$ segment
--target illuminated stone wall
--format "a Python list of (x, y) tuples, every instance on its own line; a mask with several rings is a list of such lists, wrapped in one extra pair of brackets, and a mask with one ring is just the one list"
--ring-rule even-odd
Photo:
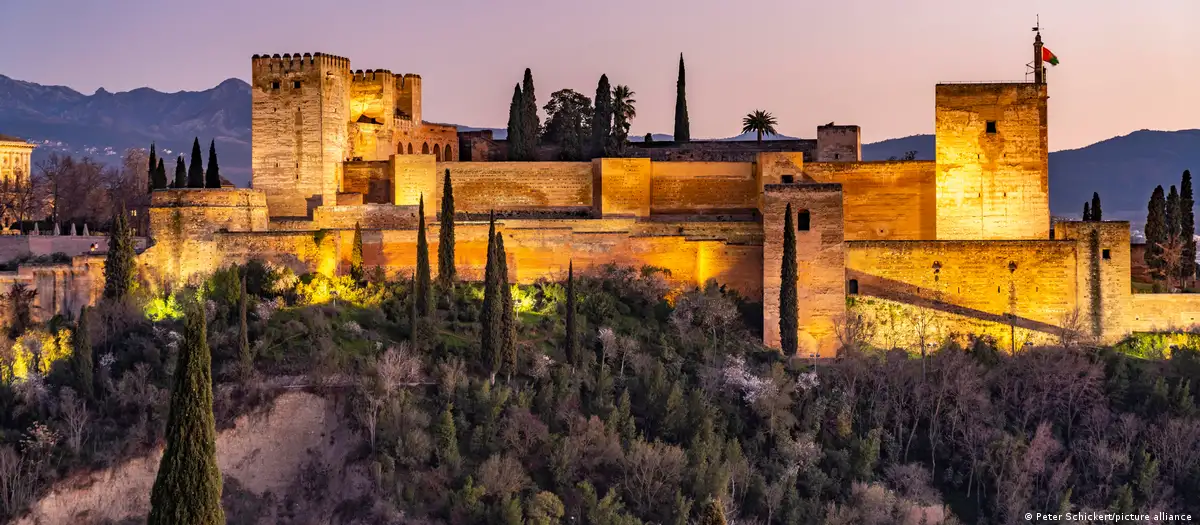
[(767, 186), (764, 197), (763, 218), (764, 231), (763, 266), (764, 344), (779, 349), (779, 300), (786, 205), (791, 204), (794, 216), (806, 210), (809, 214), (809, 229), (801, 230), (803, 221), (797, 221), (796, 242), (798, 270), (797, 285), (799, 302), (799, 355), (832, 357), (837, 351), (835, 325), (845, 315), (846, 295), (844, 282), (846, 254), (842, 226), (842, 192), (838, 184), (783, 184)]
[(1200, 323), (1200, 294), (1133, 294), (1130, 298), (1130, 308), (1127, 323), (1130, 332), (1151, 332), (1185, 330), (1191, 330)]
[(100, 298), (104, 284), (104, 256), (74, 256), (69, 263), (49, 265), (20, 265), (16, 271), (0, 272), (0, 294), (8, 294), (14, 285), (24, 284), (27, 289), (36, 292), (31, 311), (34, 322), (47, 322), (56, 315), (68, 315), (76, 319), (81, 308), (95, 303)]
[(598, 216), (607, 217), (617, 216), (636, 217), (646, 217), (650, 215), (652, 166), (650, 159), (621, 159), (606, 158), (593, 160), (593, 202), (600, 208)]
[(1128, 331), (1128, 320), (1131, 290), (1131, 248), (1129, 223), (1122, 221), (1089, 222), (1066, 221), (1055, 224), (1055, 238), (1074, 241), (1076, 248), (1076, 272), (1078, 282), (1087, 284), (1078, 288), (1077, 305), (1084, 314), (1089, 334), (1107, 343), (1117, 343)]
[(817, 149), (815, 161), (820, 162), (856, 162), (862, 160), (861, 147), (861, 131), (859, 126), (853, 125), (837, 125), (832, 124), (818, 126), (817, 133)]
[(844, 198), (845, 236), (847, 240), (931, 240), (936, 238), (937, 208), (934, 162), (926, 161), (883, 161), (879, 162), (820, 162), (803, 164), (803, 174), (816, 182), (841, 184)]
[(389, 160), (382, 161), (363, 161), (345, 162), (342, 192), (361, 194), (363, 203), (384, 204), (390, 204), (395, 195), (392, 187), (394, 171)]
[(759, 192), (752, 163), (715, 162), (653, 162), (650, 184), (650, 214), (671, 214), (716, 213), (757, 209)]
[(335, 206), (324, 206), (317, 208), (314, 212), (314, 226), (319, 229), (353, 229), (358, 223), (362, 228), (377, 229), (415, 229), (418, 224), (418, 207), (410, 205), (402, 206), (371, 204), (365, 205)]
[(213, 241), (220, 232), (266, 232), (269, 226), (267, 194), (259, 190), (224, 189), (195, 189), (157, 190), (152, 195), (150, 214), (150, 228), (153, 244), (139, 256), (139, 264), (144, 267), (148, 280), (170, 286), (182, 284), (197, 275), (207, 273), (220, 266), (227, 254), (215, 247)]
[(1045, 84), (1023, 83), (940, 84), (936, 86), (937, 239), (1048, 239), (1050, 223), (1048, 189), (1047, 88)]
[(543, 208), (590, 208), (592, 204), (593, 183), (592, 162), (439, 162), (436, 167), (436, 204), (439, 210), (443, 194), (445, 170), (450, 169), (456, 212), (485, 213), (491, 210), (523, 210)]

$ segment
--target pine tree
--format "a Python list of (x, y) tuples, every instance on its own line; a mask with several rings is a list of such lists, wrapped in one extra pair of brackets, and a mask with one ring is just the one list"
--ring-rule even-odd
[(507, 255), (504, 245), (502, 232), (496, 236), (497, 249), (498, 273), (500, 284), (501, 309), (502, 308), (499, 327), (501, 358), (509, 370), (509, 378), (516, 371), (518, 360), (515, 338), (515, 315), (514, 300), (511, 287), (508, 278)]
[(456, 280), (454, 214), (454, 201), (449, 168), (445, 172), (443, 195), (439, 223), (439, 268), (438, 281), (444, 289), (449, 289)]
[(434, 433), (435, 433), (436, 447), (435, 451), (437, 459), (440, 465), (457, 466), (460, 460), (456, 427), (453, 416), (453, 404), (449, 403), (440, 415)]
[(80, 395), (86, 398), (91, 398), (95, 392), (93, 380), (94, 365), (88, 325), (88, 307), (84, 305), (81, 309), (75, 331), (72, 335), (72, 355), (71, 361), (76, 380), (76, 387)]
[(576, 321), (576, 297), (573, 274), (573, 260), (569, 264), (568, 277), (566, 287), (565, 339), (564, 346), (565, 357), (572, 367), (579, 365), (578, 339)]
[(1083, 214), (1082, 221), (1086, 222), (1091, 221), (1090, 203), (1085, 201)]
[(1174, 185), (1172, 185), (1167, 196), (1166, 203), (1166, 220), (1165, 222), (1168, 242), (1179, 238), (1181, 233), (1181, 220), (1180, 197)]
[(167, 182), (166, 171), (163, 158), (159, 158), (157, 164), (152, 182), (154, 189), (163, 189), (167, 188)]
[(795, 355), (798, 349), (798, 305), (797, 284), (798, 274), (795, 232), (792, 216), (791, 203), (786, 206), (783, 241), (783, 252), (781, 266), (781, 281), (779, 303), (779, 324), (781, 349), (786, 356)]
[(481, 349), (493, 381), (502, 361), (502, 340), (500, 336), (500, 325), (502, 321), (502, 299), (500, 295), (500, 284), (499, 267), (496, 238), (494, 212), (490, 218), (490, 223), (485, 271), (484, 296), (480, 317), (481, 323)]
[(537, 110), (536, 98), (531, 70), (526, 68), (521, 88), (522, 96), (522, 113), (521, 117), (522, 131), (521, 137), (525, 156), (524, 160), (536, 160), (538, 140), (540, 132), (540, 121)]
[(433, 298), (428, 244), (426, 238), (426, 225), (424, 213), (423, 194), (419, 201), (419, 220), (417, 236), (416, 287), (416, 298), (419, 316), (428, 317), (433, 311)]
[(187, 187), (192, 188), (203, 188), (205, 185), (204, 172), (201, 155), (201, 149), (197, 138), (195, 138), (191, 154), (190, 162), (187, 175)]
[(1154, 190), (1148, 205), (1148, 212), (1145, 230), (1146, 244), (1145, 261), (1149, 269), (1156, 279), (1162, 280), (1163, 274), (1164, 262), (1162, 258), (1162, 249), (1160, 245), (1166, 243), (1168, 230), (1166, 224), (1166, 204), (1163, 187), (1159, 185)]
[(173, 188), (187, 188), (187, 173), (183, 156), (181, 154), (177, 159), (174, 181), (172, 185)]
[(147, 171), (150, 190), (152, 191), (156, 189), (155, 184), (155, 179), (158, 167), (158, 160), (156, 152), (156, 145), (152, 142), (149, 154), (148, 163), (148, 171)]
[(612, 130), (613, 112), (611, 89), (607, 76), (602, 74), (597, 86), (591, 123), (590, 158), (597, 158), (606, 156), (609, 137)]
[(248, 335), (248, 326), (247, 315), (249, 299), (249, 295), (247, 291), (247, 277), (244, 273), (241, 277), (239, 300), (239, 332), (238, 336), (239, 350), (239, 359), (241, 368), (242, 376), (247, 377), (252, 373), (254, 365), (253, 356)]
[(703, 508), (702, 513), (697, 525), (726, 525), (726, 521), (723, 509), (719, 500), (715, 499), (710, 499)]
[(105, 279), (104, 295), (105, 299), (123, 300), (128, 294), (133, 286), (135, 267), (135, 249), (132, 234), (127, 223), (126, 212), (123, 205), (114, 218), (108, 241), (108, 250), (104, 267)]
[(360, 283), (364, 279), (363, 258), (363, 242), (361, 226), (359, 222), (356, 222), (352, 244), (352, 249), (350, 261), (350, 275), (353, 280)]
[(510, 107), (506, 141), (508, 148), (508, 160), (513, 161), (525, 160), (523, 134), (524, 128), (522, 123), (523, 109), (523, 96), (519, 82), (515, 87)]
[(205, 176), (205, 188), (221, 188), (221, 180), (215, 147), (215, 139), (210, 144), (207, 170)]
[(211, 361), (211, 352), (206, 339), (206, 321), (203, 306), (194, 303), (187, 317), (184, 342), (179, 351), (170, 401), (170, 408), (165, 435), (166, 445), (151, 495), (148, 525), (215, 525), (226, 523), (221, 504), (222, 481), (216, 460)]
[(1194, 212), (1195, 204), (1190, 171), (1184, 170), (1182, 177), (1180, 190), (1181, 226), (1181, 234), (1184, 241), (1184, 248), (1182, 254), (1182, 264), (1180, 270), (1180, 278), (1185, 279), (1195, 278), (1197, 271), (1196, 257), (1197, 253), (1197, 244), (1195, 238), (1195, 216)]
[(682, 53), (681, 52), (679, 63), (677, 83), (677, 96), (675, 112), (674, 142), (690, 142), (690, 127), (685, 92), (685, 67)]
[(1091, 208), (1090, 221), (1099, 222), (1102, 220), (1102, 213), (1100, 197), (1099, 198), (1098, 192), (1094, 192), (1091, 201)]

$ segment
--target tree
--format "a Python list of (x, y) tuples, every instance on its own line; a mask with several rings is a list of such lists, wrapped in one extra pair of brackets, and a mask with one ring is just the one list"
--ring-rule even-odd
[(507, 256), (503, 240), (503, 233), (498, 233), (497, 238), (497, 244), (498, 276), (500, 281), (501, 313), (499, 330), (500, 336), (500, 346), (501, 358), (509, 370), (509, 379), (516, 370), (518, 358), (515, 340), (516, 331), (514, 301), (511, 287), (508, 278)]
[(1083, 215), (1081, 220), (1085, 222), (1091, 221), (1091, 217), (1090, 204), (1089, 202), (1085, 201)]
[(1094, 192), (1092, 197), (1091, 204), (1090, 221), (1099, 222), (1102, 220), (1102, 211), (1100, 198), (1098, 192)]
[(151, 182), (150, 189), (151, 191), (158, 188), (155, 185), (155, 178), (157, 174), (158, 166), (158, 158), (156, 152), (156, 145), (152, 142), (149, 154), (148, 163), (148, 171), (147, 169), (148, 178)]
[(502, 342), (500, 331), (502, 312), (498, 255), (497, 251), (494, 212), (490, 216), (490, 223), (485, 271), (484, 293), (482, 309), (480, 314), (481, 328), (481, 351), (493, 382), (502, 360), (501, 348)]
[(686, 101), (685, 74), (685, 68), (682, 52), (679, 61), (677, 83), (677, 95), (675, 111), (674, 141), (679, 142), (690, 142), (690, 128)]
[(158, 158), (157, 165), (152, 182), (154, 189), (166, 189), (168, 184), (164, 162), (164, 158)]
[(592, 102), (588, 97), (569, 89), (554, 92), (544, 108), (547, 114), (547, 119), (542, 139), (545, 143), (557, 145), (561, 148), (560, 160), (583, 161), (587, 155), (587, 141), (593, 109)]
[(540, 121), (537, 113), (538, 109), (531, 70), (527, 68), (524, 73), (521, 89), (522, 96), (521, 133), (522, 146), (525, 156), (524, 160), (535, 160), (536, 156), (540, 125)]
[(510, 105), (509, 118), (507, 128), (507, 135), (506, 140), (509, 148), (508, 153), (509, 160), (516, 161), (525, 160), (525, 153), (523, 149), (525, 142), (522, 135), (524, 130), (522, 122), (523, 108), (524, 100), (519, 83), (514, 86), (514, 91)]
[(646, 134), (643, 139), (644, 143), (646, 144), (650, 144), (654, 142), (654, 141), (652, 133), (646, 133)]
[(1190, 171), (1185, 169), (1182, 176), (1180, 191), (1181, 225), (1181, 235), (1184, 245), (1182, 265), (1180, 269), (1180, 277), (1184, 279), (1195, 278), (1197, 271), (1196, 257), (1197, 253), (1197, 244), (1195, 238), (1195, 204)]
[(456, 428), (453, 416), (453, 404), (449, 403), (441, 413), (434, 429), (435, 447), (435, 453), (439, 464), (454, 467), (459, 464), (460, 458)]
[(1148, 212), (1145, 230), (1146, 244), (1145, 260), (1148, 267), (1156, 279), (1164, 279), (1160, 244), (1167, 243), (1166, 204), (1163, 187), (1159, 184), (1154, 190), (1148, 205)]
[(201, 155), (202, 155), (198, 137), (194, 139), (187, 176), (187, 187), (192, 188), (204, 188), (205, 185), (204, 172)]
[(363, 242), (361, 224), (356, 221), (352, 245), (352, 250), (350, 260), (350, 275), (353, 280), (360, 283), (364, 277), (363, 260)]
[(423, 195), (419, 198), (419, 219), (417, 237), (416, 288), (416, 297), (418, 313), (421, 317), (428, 317), (433, 310), (433, 298), (428, 244), (426, 238), (426, 225), (424, 212)]
[(134, 284), (135, 260), (135, 248), (132, 233), (128, 227), (125, 208), (122, 206), (114, 218), (108, 241), (108, 250), (104, 267), (105, 279), (105, 285), (103, 294), (106, 299), (121, 300), (127, 296)]
[(450, 170), (446, 169), (445, 173), (443, 195), (439, 220), (439, 268), (438, 281), (443, 288), (449, 288), (456, 280), (454, 218), (455, 214), (453, 192), (450, 176)]
[(8, 327), (8, 337), (15, 340), (23, 334), (33, 323), (32, 314), (35, 300), (38, 294), (37, 289), (30, 289), (26, 283), (19, 282), (12, 285), (7, 293), (0, 296), (3, 301), (7, 306), (6, 319)]
[(783, 242), (783, 252), (781, 264), (781, 279), (779, 303), (779, 324), (781, 349), (786, 356), (795, 355), (798, 349), (798, 304), (797, 285), (798, 273), (796, 248), (795, 229), (793, 222), (790, 202), (786, 208), (785, 214)]
[(762, 110), (756, 110), (748, 114), (743, 119), (743, 124), (742, 133), (748, 133), (752, 132), (756, 133), (758, 143), (760, 146), (764, 135), (777, 135), (776, 127), (777, 121), (773, 115)]
[(184, 343), (180, 348), (171, 396), (170, 407), (165, 435), (166, 445), (151, 495), (148, 525), (213, 525), (226, 523), (221, 504), (222, 481), (216, 460), (211, 363), (211, 352), (206, 339), (207, 326), (203, 307), (199, 304), (193, 304), (186, 320)]
[(591, 135), (590, 148), (590, 158), (606, 157), (609, 151), (610, 135), (613, 129), (614, 110), (613, 95), (607, 76), (602, 74), (597, 85), (593, 111), (590, 126)]
[(177, 159), (174, 181), (172, 185), (173, 188), (186, 188), (188, 181), (184, 158), (181, 154)]
[(221, 188), (221, 180), (215, 147), (215, 139), (210, 142), (210, 146), (207, 169), (205, 176), (205, 188)]
[(86, 399), (90, 399), (95, 393), (93, 378), (94, 365), (88, 325), (88, 306), (81, 307), (79, 319), (72, 337), (72, 351), (71, 362), (76, 381), (76, 387), (79, 393)]
[(726, 525), (726, 521), (723, 508), (719, 499), (711, 498), (702, 510), (698, 525)]
[(573, 260), (569, 264), (568, 277), (566, 286), (565, 319), (565, 333), (564, 350), (565, 356), (568, 362), (573, 367), (577, 365), (579, 361), (578, 348), (578, 341), (576, 311), (576, 296), (573, 275)]
[(617, 157), (623, 156), (628, 142), (632, 119), (636, 117), (634, 93), (628, 86), (618, 85), (613, 89), (612, 98), (612, 105), (613, 119), (609, 148), (610, 154)]
[(249, 299), (249, 295), (247, 291), (247, 276), (243, 272), (240, 282), (239, 305), (239, 329), (238, 336), (240, 369), (243, 377), (247, 377), (252, 373), (254, 365), (253, 356), (248, 335), (248, 326), (247, 315)]
[(562, 502), (554, 493), (546, 491), (541, 491), (533, 496), (526, 509), (526, 516), (530, 525), (551, 525), (560, 523), (565, 510)]
[(1166, 217), (1165, 223), (1167, 240), (1169, 241), (1181, 237), (1181, 218), (1180, 197), (1174, 185), (1172, 185), (1167, 196), (1165, 209)]

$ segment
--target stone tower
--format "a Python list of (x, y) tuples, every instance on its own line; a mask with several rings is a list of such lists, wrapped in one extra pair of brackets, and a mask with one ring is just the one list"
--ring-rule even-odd
[[(1036, 74), (1034, 82), (974, 83), (949, 83), (936, 85), (936, 197), (937, 203), (936, 234), (938, 239), (998, 240), (1003, 239), (1048, 239), (1050, 224), (1048, 189), (1047, 87), (1041, 74)], [(1036, 66), (1040, 69), (1040, 36), (1035, 42)]]
[(318, 205), (335, 203), (342, 179), (343, 163), (348, 157), (348, 123), (350, 119), (350, 63), (348, 59), (322, 53), (306, 54), (253, 55), (252, 63), (252, 188), (265, 191), (270, 215), (274, 217), (308, 217)]

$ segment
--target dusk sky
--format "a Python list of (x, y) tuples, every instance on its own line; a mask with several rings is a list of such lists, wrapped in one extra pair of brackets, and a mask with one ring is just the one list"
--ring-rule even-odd
[(0, 0), (0, 74), (37, 83), (65, 85), (89, 94), (101, 87), (113, 92), (148, 86), (161, 91), (204, 90), (231, 76), (248, 80), (251, 54), (259, 53), (324, 52), (349, 57), (354, 70), (381, 68), (423, 75), (425, 120), (474, 126), (504, 127), (512, 90), (526, 66), (533, 69), (539, 107), (558, 89), (571, 88), (592, 97), (600, 73), (636, 91), (635, 134), (672, 132), (677, 58), (685, 53), (692, 137), (726, 137), (739, 133), (741, 116), (757, 108), (775, 113), (781, 134), (813, 138), (816, 125), (832, 122), (862, 125), (864, 143), (933, 131), (934, 84), (939, 81), (1021, 80), (1031, 59), (1035, 14), (1041, 14), (1044, 42), (1062, 61), (1049, 71), (1051, 150), (1074, 148), (1140, 129), (1176, 130), (1200, 127), (1200, 0), (1012, 0), (994, 3), (953, 0), (724, 1), (708, 0), (607, 0), (600, 2), (533, 0), (482, 1), (452, 0), (421, 1), (219, 0), (192, 1), (106, 0)]

